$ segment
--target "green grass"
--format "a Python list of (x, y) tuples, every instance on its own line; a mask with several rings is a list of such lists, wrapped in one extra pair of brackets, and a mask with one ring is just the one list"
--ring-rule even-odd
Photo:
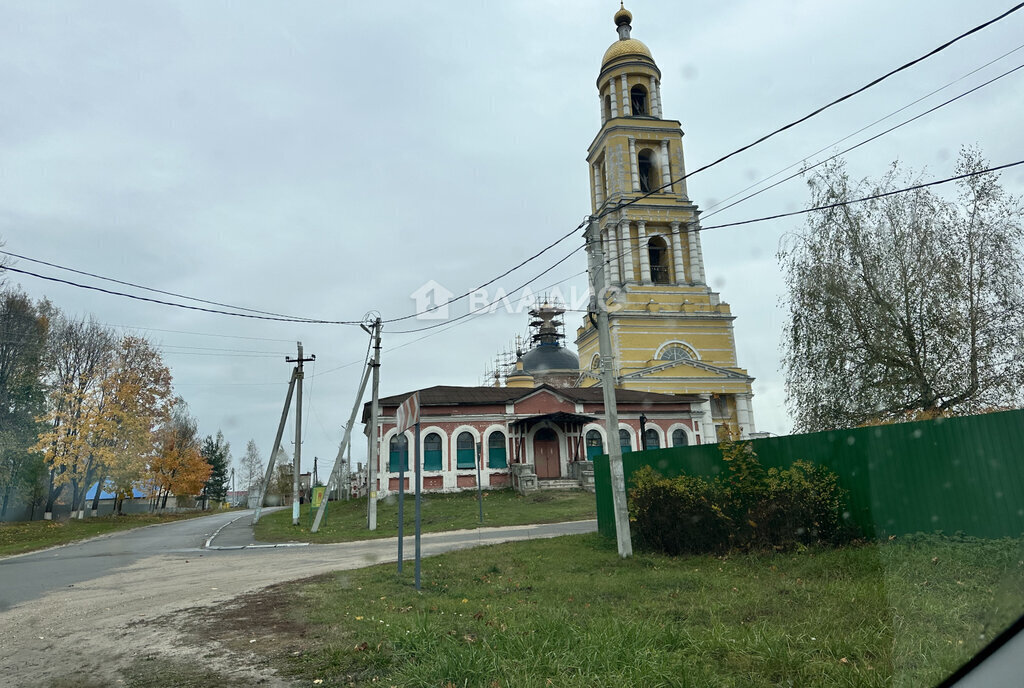
[[(317, 533), (310, 533), (310, 506), (302, 505), (300, 526), (293, 526), (291, 508), (263, 515), (255, 528), (256, 541), (272, 542), (305, 541), (315, 543), (331, 543), (397, 536), (397, 496), (391, 496), (378, 503), (377, 530), (369, 531), (366, 526), (366, 499), (329, 503), (327, 515)], [(483, 492), (484, 518), (483, 526), (505, 526), (592, 519), (596, 517), (595, 494), (582, 491), (540, 491), (524, 497), (511, 490)], [(423, 532), (437, 532), (480, 527), (476, 491), (455, 493), (423, 495), (421, 499), (421, 523)], [(405, 534), (412, 535), (414, 526), (414, 497), (407, 494), (404, 507)]]
[(136, 514), (120, 516), (113, 515), (63, 521), (37, 521), (0, 523), (0, 556), (23, 553), (69, 543), (112, 532), (121, 531), (154, 524), (163, 523), (212, 514), (208, 511), (167, 514)]
[(270, 660), (286, 674), (320, 685), (483, 686), (929, 686), (951, 673), (1024, 610), (1024, 558), (1019, 540), (966, 540), (932, 536), (803, 553), (686, 557), (673, 558), (643, 553), (622, 561), (611, 543), (596, 534), (499, 545), (453, 553), (424, 561), (422, 594), (412, 589), (410, 569), (400, 577), (391, 565), (341, 573), (278, 589), (250, 600), (251, 609), (224, 609), (225, 616), (259, 613), (262, 631), (276, 633), (273, 645), (282, 649)]

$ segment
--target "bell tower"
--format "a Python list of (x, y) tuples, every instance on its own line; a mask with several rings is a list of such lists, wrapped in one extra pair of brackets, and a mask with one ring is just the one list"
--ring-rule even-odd
[[(616, 387), (653, 392), (702, 396), (701, 442), (715, 442), (727, 426), (734, 436), (746, 437), (755, 432), (751, 404), (753, 378), (738, 366), (730, 308), (707, 286), (700, 240), (699, 211), (691, 201), (686, 187), (681, 122), (664, 117), (661, 98), (661, 73), (645, 43), (631, 37), (632, 14), (623, 7), (613, 16), (619, 38), (604, 53), (597, 81), (602, 125), (587, 152), (590, 169), (593, 218), (597, 221), (605, 256), (605, 283), (610, 286), (608, 301)], [(600, 363), (596, 328), (586, 319), (576, 338), (582, 372), (580, 386), (592, 386), (600, 383)]]

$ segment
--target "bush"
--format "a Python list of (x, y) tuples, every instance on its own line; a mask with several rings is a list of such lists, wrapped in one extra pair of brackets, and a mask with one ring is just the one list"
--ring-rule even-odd
[(633, 488), (629, 492), (629, 507), (630, 519), (638, 546), (662, 551), (671, 555), (723, 551), (728, 548), (730, 524), (719, 505), (720, 501), (716, 486), (696, 477), (682, 475), (675, 478), (662, 477), (649, 467), (645, 467), (632, 475)]
[(785, 469), (764, 469), (748, 443), (722, 443), (722, 451), (729, 473), (710, 483), (698, 477), (683, 475), (673, 478), (662, 477), (648, 466), (633, 474), (629, 500), (630, 518), (639, 546), (659, 550), (669, 554), (719, 552), (732, 548), (747, 549), (789, 549), (797, 545), (838, 544), (851, 540), (853, 532), (843, 524), (842, 516), (846, 495), (832, 470), (803, 461), (797, 461)]

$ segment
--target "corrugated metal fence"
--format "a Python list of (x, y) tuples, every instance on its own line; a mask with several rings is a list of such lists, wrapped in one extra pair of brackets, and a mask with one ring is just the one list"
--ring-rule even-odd
[[(1024, 409), (974, 416), (753, 440), (751, 444), (763, 466), (783, 468), (800, 459), (829, 467), (837, 474), (841, 485), (847, 490), (850, 515), (866, 535), (880, 537), (917, 532), (961, 533), (983, 537), (1020, 536), (1024, 531)], [(717, 444), (627, 453), (623, 458), (627, 486), (632, 472), (648, 464), (667, 477), (683, 473), (713, 478), (726, 470)], [(594, 459), (599, 532), (615, 537), (607, 455)]]

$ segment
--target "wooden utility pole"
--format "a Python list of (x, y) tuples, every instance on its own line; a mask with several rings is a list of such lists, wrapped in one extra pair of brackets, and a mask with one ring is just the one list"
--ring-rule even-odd
[(379, 397), (379, 377), (382, 321), (378, 315), (371, 325), (372, 329), (362, 326), (374, 339), (374, 353), (372, 367), (371, 425), (369, 435), (368, 480), (368, 529), (374, 531), (377, 527), (377, 485), (378, 439), (379, 411), (378, 405)]
[(297, 342), (297, 357), (293, 359), (286, 357), (286, 362), (296, 362), (295, 377), (297, 384), (295, 430), (295, 445), (293, 465), (293, 502), (292, 509), (293, 525), (300, 525), (300, 492), (301, 441), (302, 419), (302, 384), (304, 376), (303, 369), (303, 363), (307, 361), (315, 361), (315, 354), (305, 359), (303, 355), (303, 346), (301, 342)]
[(598, 338), (608, 449), (611, 488), (614, 511), (618, 553), (623, 558), (633, 556), (627, 506), (621, 447), (619, 440), (618, 420), (615, 390), (615, 359), (611, 343), (604, 274), (604, 253), (597, 221), (592, 217), (585, 236), (588, 253), (588, 268), (593, 291), (588, 315), (598, 331)]

